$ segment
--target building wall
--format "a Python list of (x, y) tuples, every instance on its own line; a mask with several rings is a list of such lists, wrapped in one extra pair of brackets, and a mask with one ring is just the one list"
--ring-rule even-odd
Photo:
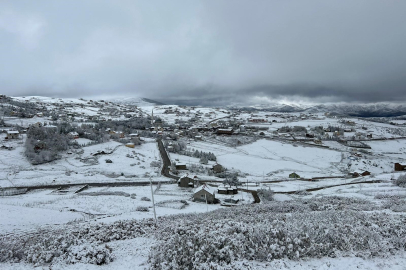
[(18, 139), (19, 138), (19, 134), (9, 134), (6, 136), (10, 139)]
[[(213, 203), (215, 198), (215, 196), (211, 194), (204, 190), (201, 190), (194, 194), (194, 198), (197, 202), (198, 201), (206, 202), (206, 198), (207, 196), (207, 202), (209, 203)], [(206, 194), (206, 197), (205, 196)]]
[(181, 178), (180, 181), (179, 186), (182, 187), (194, 187), (194, 185), (190, 186), (189, 183), (194, 183), (193, 179), (192, 179), (188, 177), (183, 177), (185, 178)]

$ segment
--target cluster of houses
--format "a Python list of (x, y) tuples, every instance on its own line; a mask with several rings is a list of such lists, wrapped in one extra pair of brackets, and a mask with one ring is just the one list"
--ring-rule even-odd
[[(197, 176), (190, 176), (186, 173), (180, 177), (177, 182), (178, 186), (182, 188), (195, 188), (193, 192), (193, 199), (196, 201), (200, 201), (208, 203), (215, 203), (219, 201), (215, 198), (216, 191), (218, 194), (233, 195), (238, 193), (238, 188), (235, 186), (220, 186), (216, 188), (212, 187), (205, 183), (202, 183)], [(215, 172), (221, 172), (224, 168), (219, 164), (215, 164), (211, 169)]]
[(194, 190), (193, 195), (193, 199), (196, 201), (200, 201), (210, 203), (214, 203), (216, 202), (215, 193), (215, 189), (212, 187), (206, 184), (199, 185), (199, 181), (196, 176), (192, 178), (187, 175), (189, 174), (186, 174), (181, 177), (180, 177), (178, 181), (178, 185), (179, 187), (188, 188), (194, 188), (195, 186), (199, 186)]

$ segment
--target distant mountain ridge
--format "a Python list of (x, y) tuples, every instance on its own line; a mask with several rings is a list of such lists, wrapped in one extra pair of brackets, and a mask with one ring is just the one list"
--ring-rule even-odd
[(358, 104), (349, 104), (321, 104), (311, 105), (297, 104), (293, 105), (283, 104), (264, 104), (246, 107), (242, 106), (233, 106), (230, 108), (237, 108), (247, 110), (249, 111), (254, 110), (260, 110), (274, 112), (288, 112), (323, 113), (327, 112), (331, 114), (347, 116), (366, 117), (394, 117), (399, 116), (406, 115), (406, 105), (401, 104), (389, 103)]
[(125, 98), (120, 98), (110, 99), (109, 101), (116, 103), (127, 105), (145, 106), (160, 105), (165, 105), (165, 104), (151, 99), (138, 97), (123, 97)]

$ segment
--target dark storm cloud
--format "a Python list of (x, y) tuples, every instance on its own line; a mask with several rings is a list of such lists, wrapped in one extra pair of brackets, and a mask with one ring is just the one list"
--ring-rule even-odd
[(364, 102), (389, 101), (405, 101), (406, 91), (406, 16), (406, 1), (356, 0), (326, 1), (322, 0), (296, 1), (259, 0), (255, 1), (113, 1), (43, 1), (0, 1), (0, 92), (10, 95), (84, 96), (139, 96), (163, 101), (190, 104), (218, 105), (235, 103), (266, 102), (274, 100), (317, 102), (331, 101)]

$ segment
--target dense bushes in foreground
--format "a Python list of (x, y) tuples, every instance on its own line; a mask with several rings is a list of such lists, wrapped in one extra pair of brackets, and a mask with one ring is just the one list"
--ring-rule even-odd
[(111, 248), (105, 244), (112, 241), (130, 239), (140, 236), (145, 235), (151, 231), (153, 225), (149, 220), (137, 221), (132, 221), (119, 221), (109, 225), (102, 224), (92, 225), (79, 225), (79, 228), (68, 228), (61, 230), (45, 230), (28, 235), (3, 237), (2, 241), (0, 241), (0, 262), (10, 261), (15, 262), (28, 262), (38, 265), (55, 261), (63, 261), (67, 263), (74, 263), (78, 262), (96, 264), (104, 264), (108, 263), (114, 259)]
[(38, 265), (50, 263), (77, 263), (107, 264), (114, 259), (114, 251), (106, 244), (112, 241), (136, 238), (141, 236), (154, 237), (158, 242), (151, 250), (149, 260), (151, 269), (250, 269), (243, 261), (269, 261), (281, 258), (297, 259), (309, 257), (352, 255), (368, 257), (389, 255), (399, 251), (404, 252), (406, 245), (406, 219), (404, 215), (395, 215), (373, 211), (381, 208), (368, 201), (352, 198), (327, 197), (319, 199), (278, 202), (272, 201), (265, 204), (223, 209), (207, 213), (176, 215), (160, 217), (156, 228), (151, 220), (134, 220), (95, 225), (81, 224), (58, 230), (45, 230), (27, 235), (3, 237), (0, 243), (0, 262), (28, 262)]
[(358, 210), (372, 210), (377, 208), (363, 200), (334, 197), (324, 199), (308, 201), (304, 204), (298, 201), (288, 202), (270, 202), (269, 204), (214, 211), (210, 213), (180, 217), (167, 217), (162, 220), (160, 229), (157, 233), (162, 241), (155, 246), (151, 251), (150, 257), (151, 269), (230, 269), (247, 269), (239, 263), (245, 260), (267, 261), (283, 258), (296, 259), (308, 257), (316, 257), (346, 255), (353, 255), (369, 257), (378, 256), (383, 256), (400, 251), (404, 251), (406, 246), (406, 228), (404, 215), (398, 217), (387, 214), (370, 212), (364, 213)]

